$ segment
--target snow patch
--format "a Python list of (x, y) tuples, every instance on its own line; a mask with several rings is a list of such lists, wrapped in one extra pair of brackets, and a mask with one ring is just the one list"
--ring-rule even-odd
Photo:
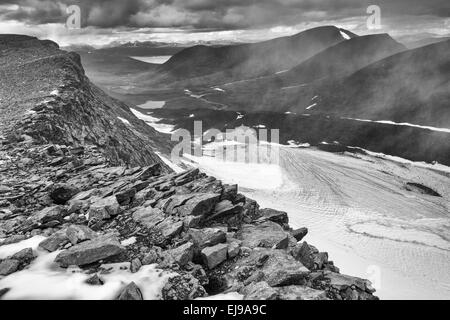
[(379, 121), (362, 119), (344, 117), (340, 119), (342, 119), (358, 121), (363, 122), (367, 122), (385, 124), (393, 125), (398, 126), (405, 126), (430, 130), (433, 131), (443, 132), (450, 133), (450, 129), (448, 128), (441, 128), (429, 126), (425, 126), (408, 123), (397, 123), (392, 121), (386, 120), (377, 120)]
[(121, 117), (116, 117), (126, 125), (131, 126), (131, 124), (128, 120)]
[(130, 108), (134, 115), (141, 120), (145, 121), (148, 125), (152, 127), (156, 130), (162, 133), (171, 134), (173, 131), (175, 127), (174, 125), (158, 123), (161, 119), (147, 115), (144, 114), (132, 108)]
[(346, 33), (342, 31), (340, 31), (340, 33), (344, 39), (349, 40), (352, 38)]

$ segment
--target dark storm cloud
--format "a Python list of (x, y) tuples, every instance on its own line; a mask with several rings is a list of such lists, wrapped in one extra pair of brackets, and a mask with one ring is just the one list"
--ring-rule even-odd
[(450, 0), (444, 0), (333, 0), (77, 0), (6, 0), (0, 2), (0, 20), (16, 20), (32, 24), (40, 24), (64, 21), (66, 14), (65, 10), (68, 5), (79, 5), (82, 10), (82, 17), (83, 25), (102, 27), (185, 27), (197, 29), (228, 29), (245, 28), (276, 25), (288, 25), (302, 22), (344, 18), (364, 15), (368, 5), (375, 4), (380, 6), (384, 15), (393, 16), (409, 15), (413, 16), (428, 15), (438, 17), (450, 17)]

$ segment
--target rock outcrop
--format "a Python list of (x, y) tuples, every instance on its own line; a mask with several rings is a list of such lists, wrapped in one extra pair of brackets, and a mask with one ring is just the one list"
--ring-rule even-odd
[[(126, 106), (108, 97), (88, 81), (76, 55), (60, 51), (55, 43), (22, 36), (0, 36), (0, 77), (7, 79), (0, 86), (0, 143), (0, 246), (19, 242), (37, 235), (46, 237), (39, 245), (40, 249), (55, 252), (54, 266), (61, 268), (77, 267), (90, 276), (86, 283), (93, 286), (103, 285), (104, 266), (113, 263), (125, 264), (130, 272), (139, 272), (142, 266), (154, 265), (172, 275), (159, 294), (164, 299), (191, 299), (224, 292), (238, 292), (248, 299), (376, 299), (369, 281), (340, 274), (328, 256), (303, 240), (308, 229), (291, 230), (287, 213), (268, 209), (260, 209), (256, 202), (239, 193), (236, 185), (226, 185), (196, 169), (174, 174), (153, 151), (164, 138), (133, 116)], [(26, 249), (0, 261), (0, 276), (7, 276), (23, 269), (33, 262), (35, 251)], [(145, 290), (132, 282), (111, 295), (121, 300), (145, 300)], [(9, 288), (0, 288), (0, 295), (8, 295)]]
[[(102, 279), (94, 276), (101, 273), (101, 265), (107, 263), (128, 262), (131, 272), (138, 272), (142, 265), (156, 264), (160, 268), (174, 274), (162, 290), (161, 297), (165, 299), (191, 299), (224, 292), (238, 292), (248, 299), (376, 299), (373, 288), (367, 280), (341, 275), (327, 255), (303, 240), (307, 233), (307, 228), (292, 230), (286, 213), (267, 209), (260, 209), (257, 203), (221, 182), (194, 169), (181, 173), (166, 174), (148, 167), (112, 167), (96, 146), (86, 146), (83, 154), (73, 154), (74, 147), (20, 142), (2, 146), (0, 150), (3, 164), (0, 176), (3, 188), (0, 197), (0, 237), (5, 239), (0, 245), (24, 240), (37, 234), (48, 237), (38, 245), (49, 252), (61, 250), (54, 263), (62, 267), (78, 266), (92, 274), (91, 285), (102, 285)], [(29, 250), (0, 261), (2, 275), (8, 275), (26, 267), (34, 257)], [(118, 299), (141, 299), (143, 290), (131, 283), (115, 294)], [(52, 197), (54, 186), (73, 186), (78, 192), (61, 204), (60, 198)], [(72, 156), (72, 162), (55, 162), (59, 155), (46, 150), (63, 150)], [(226, 214), (216, 215), (224, 200), (231, 203), (234, 209)], [(125, 247), (120, 243), (132, 237), (137, 240)], [(74, 162), (84, 164), (75, 167)]]

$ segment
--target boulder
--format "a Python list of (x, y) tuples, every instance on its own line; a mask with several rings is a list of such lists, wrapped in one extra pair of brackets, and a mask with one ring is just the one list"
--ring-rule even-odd
[(169, 218), (165, 220), (158, 225), (158, 228), (165, 240), (168, 241), (177, 236), (182, 232), (183, 228), (184, 225), (182, 221), (173, 221), (175, 220)]
[(289, 223), (289, 221), (288, 216), (286, 212), (279, 211), (272, 209), (261, 209), (259, 212), (262, 216), (263, 217), (278, 224), (283, 226)]
[(39, 224), (45, 224), (53, 221), (57, 221), (61, 222), (65, 216), (66, 216), (67, 212), (63, 207), (59, 206), (52, 206), (43, 209), (37, 213), (36, 213), (29, 218), (32, 222)]
[(217, 203), (212, 213), (208, 218), (208, 220), (212, 220), (216, 219), (220, 220), (222, 218), (238, 214), (242, 212), (243, 208), (242, 204), (237, 205), (233, 205), (233, 203), (229, 200), (224, 200), (218, 203)]
[(251, 225), (247, 224), (242, 226), (241, 230), (237, 233), (236, 237), (240, 240), (242, 240), (242, 245), (246, 247), (253, 248), (260, 247), (271, 248), (277, 246), (284, 247), (284, 244), (286, 244), (286, 238), (288, 238), (288, 234), (285, 232), (281, 226), (271, 221), (267, 221), (261, 224)]
[(54, 252), (54, 251), (58, 250), (70, 242), (69, 238), (68, 238), (66, 233), (65, 230), (61, 230), (54, 233), (49, 237), (39, 243), (39, 247), (50, 252)]
[(201, 255), (204, 263), (210, 270), (221, 264), (223, 262), (227, 260), (228, 246), (225, 244), (218, 244), (216, 245), (211, 247), (207, 247), (202, 250), (201, 251)]
[(93, 230), (88, 227), (84, 225), (72, 225), (68, 227), (66, 231), (66, 235), (70, 242), (74, 245), (87, 240), (91, 240), (98, 236), (97, 235)]
[(140, 223), (146, 227), (150, 229), (155, 227), (165, 219), (165, 216), (163, 212), (159, 209), (150, 207), (145, 207), (147, 208), (141, 208), (134, 212), (133, 216), (132, 216), (135, 221)]
[(220, 198), (220, 194), (210, 193), (196, 193), (192, 198), (187, 201), (187, 203), (179, 207), (178, 210), (179, 214), (183, 216), (193, 215), (194, 216), (206, 216), (212, 213), (213, 210)]
[(19, 261), (20, 265), (23, 267), (27, 265), (33, 260), (34, 260), (35, 256), (34, 256), (32, 248), (26, 248), (16, 253), (10, 257), (11, 259)]
[[(304, 285), (306, 282), (310, 271), (292, 257), (289, 253), (284, 250), (277, 250), (262, 248), (256, 248), (250, 252), (248, 256), (242, 258), (237, 261), (235, 268), (229, 275), (230, 279), (234, 279), (240, 283), (244, 282), (248, 282), (248, 285), (254, 279), (258, 281), (265, 281), (272, 287), (278, 287), (292, 285)], [(261, 275), (257, 277), (252, 277), (260, 272)]]
[(109, 197), (100, 199), (95, 202), (90, 206), (88, 214), (89, 225), (94, 225), (105, 220), (107, 220), (112, 217), (117, 216), (120, 212), (120, 206), (115, 196), (111, 196)]
[(67, 267), (73, 265), (81, 266), (93, 263), (98, 261), (116, 256), (124, 252), (125, 248), (120, 243), (116, 236), (111, 234), (97, 237), (97, 238), (76, 245), (67, 250), (61, 252), (55, 259), (56, 263), (63, 267)]
[(122, 291), (118, 297), (117, 300), (143, 300), (143, 296), (140, 290), (137, 285), (133, 282), (132, 282), (126, 286)]
[(166, 251), (165, 254), (172, 258), (176, 263), (182, 267), (186, 265), (190, 262), (192, 261), (194, 254), (194, 245), (192, 242), (188, 242), (176, 248)]
[(10, 259), (6, 259), (1, 262), (0, 263), (0, 276), (7, 276), (15, 272), (19, 269), (20, 263), (18, 260)]
[(240, 293), (244, 295), (244, 300), (278, 300), (278, 293), (276, 289), (268, 285), (268, 283), (264, 281), (263, 281), (256, 283), (252, 283), (241, 290)]
[(162, 290), (162, 296), (164, 300), (193, 300), (202, 297), (207, 296), (206, 290), (204, 288), (200, 283), (198, 279), (194, 278), (191, 274), (186, 273), (181, 275), (176, 276), (169, 279), (165, 285)]
[(233, 241), (228, 244), (228, 258), (231, 259), (232, 259), (239, 255), (241, 246), (241, 242), (239, 241)]
[(57, 184), (52, 187), (50, 192), (49, 195), (55, 204), (62, 205), (63, 205), (73, 197), (80, 192), (80, 190), (74, 186), (69, 184)]
[(293, 237), (298, 241), (302, 241), (304, 237), (308, 234), (308, 229), (306, 228), (302, 228), (294, 230), (292, 232)]
[(197, 250), (201, 250), (204, 248), (217, 245), (218, 244), (226, 242), (226, 234), (223, 230), (215, 228), (194, 229), (192, 228), (187, 233), (189, 238), (194, 244)]

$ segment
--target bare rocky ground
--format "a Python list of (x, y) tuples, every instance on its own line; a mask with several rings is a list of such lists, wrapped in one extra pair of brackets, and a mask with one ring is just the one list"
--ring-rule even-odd
[[(286, 213), (268, 209), (260, 209), (256, 202), (239, 194), (236, 185), (227, 185), (194, 169), (180, 174), (161, 174), (161, 166), (157, 164), (145, 167), (114, 167), (95, 146), (71, 147), (60, 145), (43, 145), (28, 141), (11, 143), (4, 140), (1, 147), (0, 192), (0, 246), (18, 242), (36, 235), (46, 236), (38, 246), (50, 252), (61, 250), (54, 262), (57, 267), (80, 266), (85, 273), (93, 274), (88, 283), (102, 285), (101, 263), (129, 262), (132, 272), (137, 272), (142, 265), (157, 264), (160, 269), (172, 271), (175, 275), (168, 280), (161, 293), (161, 299), (192, 299), (225, 292), (238, 292), (248, 299), (377, 299), (369, 281), (340, 274), (338, 269), (328, 258), (328, 254), (303, 241), (308, 229), (291, 230)], [(0, 273), (3, 278), (25, 268), (33, 261), (35, 254), (32, 249), (26, 249), (0, 262)], [(141, 289), (132, 282), (117, 293), (118, 299), (143, 299)], [(135, 237), (136, 241), (130, 246), (121, 246), (121, 241)], [(9, 288), (0, 288), (1, 294), (7, 294)]]

